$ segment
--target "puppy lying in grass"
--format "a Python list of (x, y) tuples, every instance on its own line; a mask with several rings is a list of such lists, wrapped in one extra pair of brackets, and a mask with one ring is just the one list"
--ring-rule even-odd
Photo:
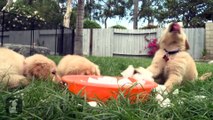
[(98, 65), (97, 65), (90, 61), (86, 58), (81, 56), (75, 55), (67, 55), (63, 57), (60, 61), (57, 67), (57, 72), (61, 77), (65, 75), (100, 75), (100, 71)]
[(178, 23), (171, 23), (165, 30), (160, 39), (159, 45), (160, 49), (156, 52), (151, 64), (147, 69), (152, 72), (155, 79), (159, 79), (159, 83), (161, 83), (165, 85), (167, 91), (171, 91), (174, 85), (180, 85), (183, 81), (188, 80), (193, 80), (197, 78), (198, 74), (196, 67), (196, 65), (193, 59), (187, 51), (189, 49), (189, 45), (187, 39), (187, 37), (183, 30), (182, 25)]
[(55, 82), (59, 82), (55, 79), (54, 78), (56, 74), (56, 70), (57, 66), (56, 66), (55, 62), (45, 56), (41, 54), (36, 54), (31, 56), (30, 56), (25, 59), (24, 68), (24, 75), (28, 78), (32, 79), (34, 77), (38, 79), (49, 79), (49, 78), (53, 80)]
[(0, 48), (0, 83), (9, 88), (15, 88), (28, 85), (29, 83), (29, 82), (23, 75), (24, 62), (25, 58), (24, 56), (20, 54), (15, 52), (12, 50), (5, 48)]

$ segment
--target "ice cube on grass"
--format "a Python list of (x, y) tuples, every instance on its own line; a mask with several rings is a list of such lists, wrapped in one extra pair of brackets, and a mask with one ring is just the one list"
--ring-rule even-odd
[(164, 99), (162, 95), (158, 94), (157, 93), (156, 97), (155, 97), (157, 101), (163, 101), (163, 99)]
[(169, 98), (167, 98), (160, 103), (160, 107), (167, 108), (165, 107), (170, 107), (172, 104)]
[(97, 105), (98, 105), (96, 101), (88, 101), (90, 102), (86, 102), (92, 107), (97, 107)]
[(164, 99), (164, 98), (161, 94), (157, 94), (155, 98), (156, 98), (157, 101), (160, 106), (160, 107), (167, 108), (165, 107), (170, 107), (172, 104), (170, 99), (168, 98)]
[(162, 95), (168, 95), (168, 91), (167, 93), (166, 88), (164, 85), (158, 85), (154, 90), (158, 93)]
[[(169, 107), (174, 104), (171, 103), (171, 100), (168, 98), (163, 98), (166, 97), (168, 94), (167, 90), (166, 92), (166, 87), (163, 85), (158, 85), (155, 89), (156, 93), (157, 91), (156, 97), (155, 97), (157, 101), (160, 106), (160, 107), (167, 108), (165, 107)], [(176, 90), (175, 90), (173, 94), (178, 94), (179, 93), (178, 89)]]
[(178, 95), (179, 93), (179, 89), (175, 89), (172, 93), (174, 95)]
[(197, 100), (202, 100), (206, 98), (206, 96), (200, 95), (196, 95), (194, 98)]

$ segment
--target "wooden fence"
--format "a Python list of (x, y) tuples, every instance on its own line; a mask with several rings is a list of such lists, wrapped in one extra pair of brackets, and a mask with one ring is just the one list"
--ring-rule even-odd
[[(156, 38), (159, 40), (160, 35), (163, 30), (161, 29), (140, 30), (131, 30), (111, 29), (84, 29), (83, 34), (83, 53), (84, 55), (105, 56), (147, 56), (147, 49), (145, 49), (148, 44), (148, 43), (145, 39), (145, 35), (146, 35), (148, 39), (152, 39)], [(185, 29), (186, 34), (187, 34), (190, 47), (189, 53), (191, 54), (194, 59), (199, 59), (202, 57), (202, 53), (204, 49), (205, 33), (205, 29), (203, 28), (189, 28)]]
[[(157, 38), (158, 40), (161, 34), (162, 29), (138, 30), (132, 30), (110, 29), (84, 29), (83, 32), (83, 55), (106, 56), (144, 56), (148, 55), (146, 47), (148, 43), (144, 38), (146, 34), (149, 39)], [(61, 30), (34, 30), (33, 33), (34, 33), (33, 38), (37, 46), (38, 45), (47, 47), (53, 52), (61, 52), (57, 50), (62, 46), (63, 52), (65, 54), (71, 53), (73, 46), (73, 36), (71, 30), (64, 30), (64, 34), (62, 38), (61, 34)], [(205, 28), (186, 28), (185, 31), (188, 37), (189, 45), (190, 43), (190, 48), (189, 52), (193, 57), (195, 59), (199, 59), (202, 57), (202, 53), (204, 49), (205, 39)], [(8, 31), (10, 32), (5, 32), (3, 37), (4, 39), (4, 43), (24, 44), (29, 45), (32, 38), (32, 31)]]

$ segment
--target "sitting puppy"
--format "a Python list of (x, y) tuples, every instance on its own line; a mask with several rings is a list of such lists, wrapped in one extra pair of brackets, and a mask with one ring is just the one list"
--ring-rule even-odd
[(24, 56), (20, 54), (15, 52), (12, 50), (5, 48), (0, 48), (0, 83), (8, 87), (9, 88), (15, 88), (28, 85), (29, 83), (29, 82), (23, 75), (24, 62), (25, 58)]
[(100, 71), (98, 66), (84, 57), (76, 55), (67, 55), (63, 57), (60, 61), (57, 68), (58, 71), (57, 72), (61, 77), (65, 75), (100, 75)]
[(166, 86), (166, 90), (169, 92), (171, 91), (174, 85), (180, 85), (183, 81), (188, 80), (193, 80), (197, 78), (198, 74), (196, 67), (196, 65), (193, 59), (187, 51), (189, 48), (186, 35), (184, 32), (180, 23), (171, 23), (165, 30), (160, 39), (159, 45), (160, 49), (156, 52), (151, 64), (147, 69), (153, 73), (153, 76), (156, 80), (158, 77), (160, 83), (162, 83)]
[(40, 79), (46, 79), (51, 78), (54, 82), (58, 82), (54, 80), (56, 79), (52, 79), (55, 77), (56, 71), (57, 66), (56, 66), (55, 62), (45, 56), (41, 54), (36, 54), (31, 56), (30, 56), (25, 59), (24, 71), (24, 75), (29, 78), (32, 79), (34, 77)]

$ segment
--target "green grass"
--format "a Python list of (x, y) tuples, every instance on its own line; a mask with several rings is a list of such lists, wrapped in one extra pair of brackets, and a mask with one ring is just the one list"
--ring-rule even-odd
[[(210, 79), (205, 81), (187, 82), (182, 86), (178, 87), (180, 93), (176, 95), (169, 94), (168, 96), (171, 100), (173, 105), (167, 108), (161, 108), (154, 99), (154, 95), (152, 93), (149, 100), (143, 103), (139, 102), (138, 103), (130, 104), (129, 100), (121, 95), (119, 101), (112, 100), (106, 103), (99, 107), (91, 107), (81, 98), (71, 93), (64, 87), (55, 84), (51, 82), (39, 80), (35, 80), (28, 86), (22, 89), (10, 90), (6, 90), (0, 89), (0, 119), (43, 119), (47, 120), (60, 119), (75, 119), (83, 120), (81, 119), (92, 120), (100, 119), (111, 120), (155, 120), (162, 120), (166, 119), (173, 120), (180, 120), (184, 119), (188, 120), (197, 119), (207, 120), (213, 118), (213, 82), (211, 77)], [(92, 61), (99, 65), (103, 75), (118, 76), (120, 75), (120, 72), (127, 68), (131, 64), (136, 67), (142, 66), (143, 67), (147, 67), (151, 62), (151, 58), (140, 58), (98, 57), (87, 57)], [(8, 97), (15, 97), (23, 99), (24, 103), (22, 112), (18, 114), (8, 114), (5, 109), (5, 102)], [(200, 75), (206, 72), (213, 71), (213, 66), (205, 63), (197, 63), (198, 71)], [(62, 57), (57, 56), (50, 56), (57, 64)], [(195, 95), (203, 95), (207, 97), (201, 100), (195, 99)], [(179, 102), (182, 101), (182, 104)]]

